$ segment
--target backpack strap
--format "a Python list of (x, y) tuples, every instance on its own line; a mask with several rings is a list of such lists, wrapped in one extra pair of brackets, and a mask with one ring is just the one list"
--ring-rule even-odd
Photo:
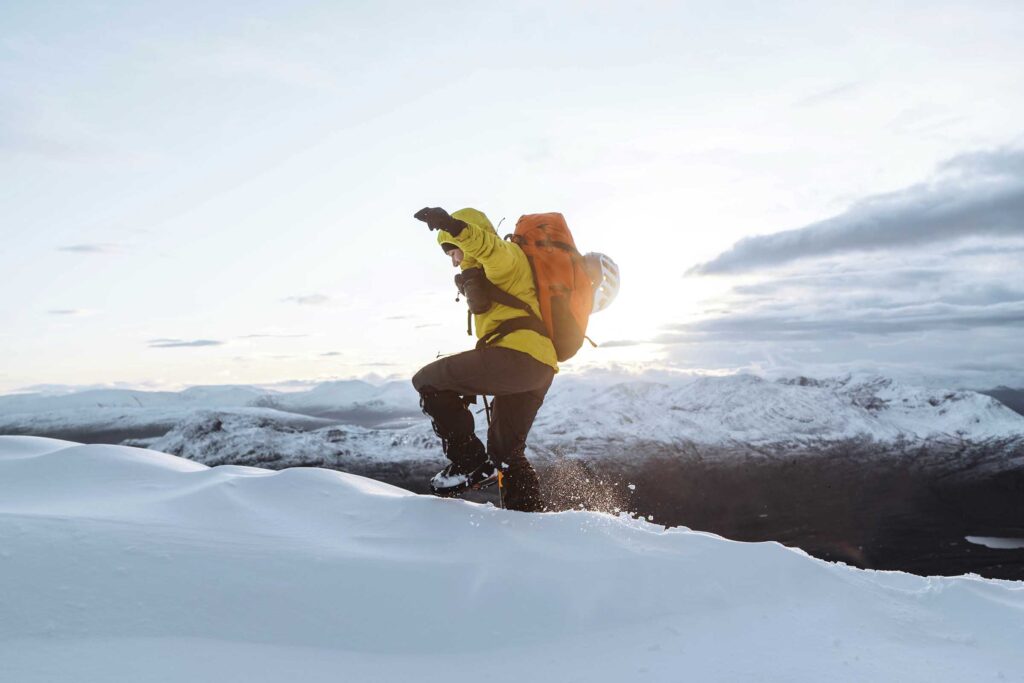
[(489, 298), (494, 302), (524, 311), (532, 316), (537, 317), (531, 306), (517, 297), (503, 290), (489, 280), (484, 279)]
[[(488, 279), (484, 278), (485, 287), (492, 302), (500, 304), (526, 312), (529, 315), (503, 321), (493, 330), (478, 340), (475, 348), (479, 349), (492, 345), (512, 332), (525, 329), (534, 331), (546, 338), (550, 338), (546, 325), (529, 304), (500, 288)], [(506, 236), (507, 239), (514, 236)]]
[(533, 316), (524, 316), (503, 321), (493, 330), (485, 336), (479, 339), (476, 345), (477, 350), (490, 346), (511, 333), (520, 330), (531, 330), (545, 337), (549, 337), (546, 327), (541, 320)]

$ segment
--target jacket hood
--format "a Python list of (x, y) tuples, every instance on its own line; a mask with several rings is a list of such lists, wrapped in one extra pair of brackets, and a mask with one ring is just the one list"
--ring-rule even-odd
[[(471, 208), (463, 208), (451, 214), (452, 217), (461, 220), (465, 222), (490, 231), (497, 234), (497, 232), (485, 214), (478, 210)], [(457, 241), (449, 232), (442, 230), (437, 230), (437, 240), (438, 244), (450, 243), (457, 245)]]
[[(451, 213), (451, 217), (464, 221), (464, 222), (497, 234), (496, 230), (490, 221), (484, 213), (476, 209), (467, 207)], [(438, 230), (437, 241), (439, 245), (450, 244), (458, 246), (458, 241), (449, 232), (442, 230)], [(466, 256), (461, 266), (462, 270), (478, 265), (475, 260), (468, 256)]]

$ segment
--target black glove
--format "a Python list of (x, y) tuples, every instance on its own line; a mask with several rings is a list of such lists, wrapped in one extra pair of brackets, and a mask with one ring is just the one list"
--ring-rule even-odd
[(492, 302), (489, 294), (488, 283), (485, 273), (481, 267), (469, 268), (454, 276), (456, 286), (461, 294), (465, 296), (470, 311), (475, 314), (483, 314), (491, 308)]
[(466, 226), (466, 223), (458, 219), (451, 217), (444, 209), (437, 207), (426, 207), (414, 214), (415, 218), (426, 223), (430, 230), (444, 230), (456, 238)]

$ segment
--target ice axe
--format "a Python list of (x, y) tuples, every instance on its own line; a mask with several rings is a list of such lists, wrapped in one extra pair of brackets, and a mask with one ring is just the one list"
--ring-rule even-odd
[[(497, 484), (499, 496), (499, 508), (504, 510), (503, 491), (503, 474), (502, 463), (495, 463), (497, 470)], [(483, 397), (484, 409), (488, 426), (490, 429), (492, 417), (492, 407), (485, 394)]]

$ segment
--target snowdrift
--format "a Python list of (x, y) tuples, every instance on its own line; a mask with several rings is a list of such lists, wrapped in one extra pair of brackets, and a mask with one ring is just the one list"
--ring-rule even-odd
[(353, 475), (313, 468), (278, 471), (232, 466), (212, 468), (154, 451), (25, 437), (0, 437), (0, 668), (3, 680), (20, 681), (444, 681), (459, 680), (618, 681), (627, 680), (946, 681), (1020, 679), (1024, 666), (1024, 584), (967, 577), (947, 579), (864, 571), (820, 561), (773, 543), (745, 544), (683, 529), (666, 530), (640, 521), (582, 512), (530, 515), (459, 501), (424, 497)]

